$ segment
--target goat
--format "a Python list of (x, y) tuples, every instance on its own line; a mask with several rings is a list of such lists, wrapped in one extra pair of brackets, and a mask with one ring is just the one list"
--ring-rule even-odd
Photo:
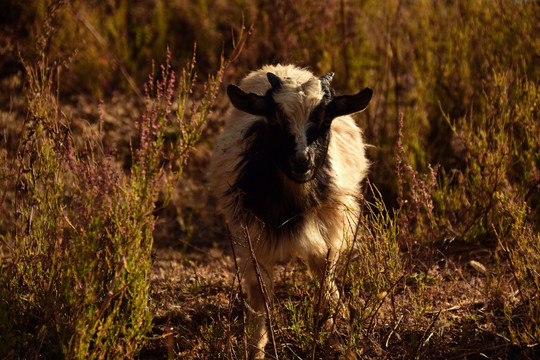
[[(241, 81), (240, 86), (228, 85), (227, 94), (234, 107), (214, 148), (209, 173), (210, 186), (229, 225), (235, 246), (245, 267), (245, 278), (249, 304), (256, 313), (254, 320), (255, 331), (250, 341), (251, 357), (264, 358), (264, 348), (268, 341), (268, 333), (266, 325), (264, 289), (272, 297), (272, 276), (275, 263), (297, 255), (306, 262), (311, 272), (323, 281), (328, 281), (328, 296), (335, 298), (339, 296), (336, 287), (325, 275), (329, 266), (333, 265), (344, 246), (344, 240), (356, 224), (360, 184), (368, 168), (361, 131), (349, 114), (366, 109), (373, 92), (368, 87), (355, 95), (336, 96), (330, 85), (334, 74), (329, 73), (317, 79), (310, 71), (291, 65), (269, 65), (251, 73)], [(256, 258), (260, 273), (255, 262), (250, 261), (252, 257)], [(264, 281), (264, 288), (260, 286), (259, 280)]]

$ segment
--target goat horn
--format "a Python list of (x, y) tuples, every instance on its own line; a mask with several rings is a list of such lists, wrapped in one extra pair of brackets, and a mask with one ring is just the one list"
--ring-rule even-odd
[(334, 76), (334, 72), (330, 72), (320, 77), (319, 80), (327, 85), (331, 85), (330, 84)]

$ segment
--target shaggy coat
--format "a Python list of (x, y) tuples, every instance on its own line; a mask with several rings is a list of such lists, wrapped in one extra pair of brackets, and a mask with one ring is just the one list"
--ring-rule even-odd
[[(336, 96), (330, 86), (333, 72), (318, 79), (309, 71), (290, 65), (266, 66), (243, 79), (238, 87), (230, 85), (228, 89), (229, 98), (235, 107), (228, 118), (223, 132), (216, 142), (209, 172), (210, 186), (229, 225), (237, 252), (243, 260), (241, 271), (245, 271), (246, 286), (251, 307), (257, 312), (255, 330), (250, 344), (253, 357), (262, 359), (267, 339), (264, 310), (264, 299), (247, 241), (248, 235), (268, 294), (272, 295), (272, 277), (274, 264), (297, 255), (307, 263), (313, 273), (322, 279), (328, 266), (326, 261), (334, 262), (356, 224), (360, 184), (368, 168), (361, 131), (349, 114), (365, 109), (373, 92), (367, 88), (355, 95)], [(330, 283), (330, 297), (337, 297), (337, 292)]]

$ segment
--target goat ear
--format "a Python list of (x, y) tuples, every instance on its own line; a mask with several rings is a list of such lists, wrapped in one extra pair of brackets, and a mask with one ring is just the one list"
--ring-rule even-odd
[(276, 75), (270, 72), (268, 72), (267, 75), (268, 80), (271, 85), (273, 89), (280, 89), (283, 83), (281, 79)]
[(373, 92), (370, 88), (366, 88), (355, 95), (344, 95), (335, 97), (326, 107), (326, 118), (332, 119), (336, 117), (351, 114), (365, 109), (369, 103), (371, 99)]
[(232, 84), (227, 87), (227, 93), (230, 100), (233, 105), (238, 109), (247, 113), (255, 115), (265, 115), (267, 111), (266, 106), (266, 102), (264, 97), (253, 93), (247, 93), (238, 87)]

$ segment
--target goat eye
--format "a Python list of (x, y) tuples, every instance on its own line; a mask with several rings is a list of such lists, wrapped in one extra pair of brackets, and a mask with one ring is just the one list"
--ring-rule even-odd
[(332, 122), (333, 118), (324, 116), (323, 119), (323, 124), (326, 126), (330, 126), (330, 125)]
[(280, 109), (276, 109), (273, 114), (272, 118), (269, 118), (270, 125), (276, 125), (282, 128), (285, 127), (288, 122), (288, 118), (287, 117)]
[(321, 113), (319, 117), (318, 125), (320, 129), (328, 128), (330, 126), (333, 119), (330, 117), (326, 116), (325, 112), (323, 111), (321, 111)]
[(314, 109), (310, 116), (310, 121), (316, 124), (320, 127), (326, 120), (325, 115), (325, 108), (322, 106), (318, 106), (318, 107)]
[(276, 125), (280, 123), (281, 122), (279, 113), (276, 111), (274, 112), (269, 114), (267, 118), (270, 125)]

